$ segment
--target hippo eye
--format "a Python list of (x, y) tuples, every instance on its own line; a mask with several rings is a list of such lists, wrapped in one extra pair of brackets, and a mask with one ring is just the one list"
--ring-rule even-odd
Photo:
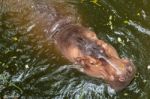
[(86, 45), (86, 40), (85, 39), (81, 37), (77, 37), (77, 39), (76, 39), (78, 44), (81, 48)]
[(78, 36), (76, 38), (77, 42), (82, 43), (84, 42), (84, 39), (82, 37)]
[(78, 37), (77, 40), (78, 42), (82, 42), (84, 40), (80, 37)]

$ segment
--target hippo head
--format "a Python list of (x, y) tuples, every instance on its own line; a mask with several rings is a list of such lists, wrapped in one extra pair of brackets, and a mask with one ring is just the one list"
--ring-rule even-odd
[[(123, 89), (128, 86), (133, 79), (136, 71), (135, 67), (131, 60), (127, 59), (123, 59), (119, 58), (119, 57), (115, 49), (110, 45), (101, 40), (97, 40), (97, 42), (96, 40), (93, 46), (90, 45), (90, 44), (86, 46), (90, 46), (89, 47), (89, 51), (86, 52), (85, 49), (82, 53), (86, 53), (82, 56), (84, 57), (79, 57), (75, 60), (77, 60), (77, 63), (81, 64), (83, 67), (79, 69), (81, 71), (85, 73), (90, 76), (98, 78), (101, 78), (105, 80), (111, 87), (117, 91), (119, 91)], [(94, 47), (92, 48), (90, 48), (90, 47)]]
[(95, 33), (88, 30), (88, 29), (78, 26), (71, 26), (65, 30), (62, 31), (57, 38), (57, 43), (61, 51), (70, 61), (75, 63), (81, 65), (81, 66), (77, 68), (77, 69), (90, 76), (103, 79), (114, 89), (117, 91), (124, 89), (124, 88), (128, 86), (133, 79), (136, 71), (134, 64), (128, 59), (121, 59), (116, 51), (111, 45), (107, 43), (102, 40), (100, 40), (97, 38)]

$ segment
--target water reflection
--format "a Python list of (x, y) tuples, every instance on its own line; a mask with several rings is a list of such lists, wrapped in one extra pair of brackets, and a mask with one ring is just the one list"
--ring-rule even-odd
[[(150, 55), (150, 45), (149, 47), (150, 39), (149, 34), (150, 24), (150, 16), (149, 9), (148, 0), (144, 0), (137, 2), (136, 0), (132, 0), (129, 2), (124, 1), (126, 0), (118, 1), (114, 0), (110, 1), (106, 0), (98, 1), (98, 5), (94, 3), (85, 0), (81, 3), (78, 1), (72, 1), (67, 4), (67, 11), (71, 9), (71, 11), (76, 17), (80, 16), (83, 24), (90, 27), (95, 31), (99, 37), (111, 43), (119, 52), (121, 56), (130, 57), (134, 62), (138, 68), (138, 72), (134, 80), (130, 86), (123, 91), (116, 94), (111, 90), (107, 86), (103, 81), (89, 77), (71, 68), (60, 68), (72, 64), (63, 58), (63, 57), (55, 47), (53, 43), (51, 43), (45, 38), (44, 31), (45, 27), (48, 25), (43, 23), (47, 22), (46, 18), (42, 20), (43, 15), (40, 15), (33, 9), (34, 5), (30, 0), (1, 0), (0, 3), (0, 67), (0, 92), (1, 98), (12, 98), (16, 97), (25, 98), (48, 98), (61, 99), (65, 98), (74, 99), (89, 99), (98, 98), (102, 99), (105, 98), (109, 99), (113, 98), (117, 99), (132, 98), (142, 98), (147, 99), (150, 97), (149, 93), (150, 89), (150, 73), (148, 68), (147, 70), (147, 66), (150, 65), (149, 59)], [(63, 1), (57, 1), (64, 3)]]

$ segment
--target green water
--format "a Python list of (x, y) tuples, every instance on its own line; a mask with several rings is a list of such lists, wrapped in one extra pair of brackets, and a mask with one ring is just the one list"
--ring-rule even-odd
[(150, 58), (150, 5), (149, 7), (150, 1), (148, 0), (139, 0), (141, 1), (133, 0), (128, 1), (126, 0), (80, 0), (82, 1), (72, 0), (67, 2), (68, 8), (73, 9), (78, 12), (76, 16), (80, 18), (81, 23), (85, 26), (88, 27), (97, 33), (98, 37), (108, 42), (114, 46), (122, 58), (123, 57), (128, 57), (132, 59), (137, 68), (137, 73), (135, 78), (131, 84), (124, 90), (120, 92), (115, 93), (109, 89), (109, 88), (102, 80), (89, 77), (73, 69), (63, 69), (71, 64), (60, 54), (55, 47), (54, 44), (47, 40), (43, 34), (44, 25), (36, 22), (37, 15), (31, 10), (32, 4), (27, 4), (22, 0), (22, 4), (17, 4), (11, 0), (0, 0), (0, 97), (12, 99), (12, 98), (31, 99), (74, 99), (149, 99), (150, 97)]

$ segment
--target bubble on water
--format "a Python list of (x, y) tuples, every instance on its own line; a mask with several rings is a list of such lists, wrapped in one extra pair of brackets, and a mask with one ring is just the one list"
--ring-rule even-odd
[(150, 70), (150, 65), (149, 66), (148, 64), (147, 69)]
[(148, 81), (144, 79), (143, 82), (144, 83), (146, 83)]
[(27, 65), (26, 63), (25, 68), (28, 69), (29, 67), (28, 63)]
[(124, 93), (124, 96), (128, 96), (128, 93)]

